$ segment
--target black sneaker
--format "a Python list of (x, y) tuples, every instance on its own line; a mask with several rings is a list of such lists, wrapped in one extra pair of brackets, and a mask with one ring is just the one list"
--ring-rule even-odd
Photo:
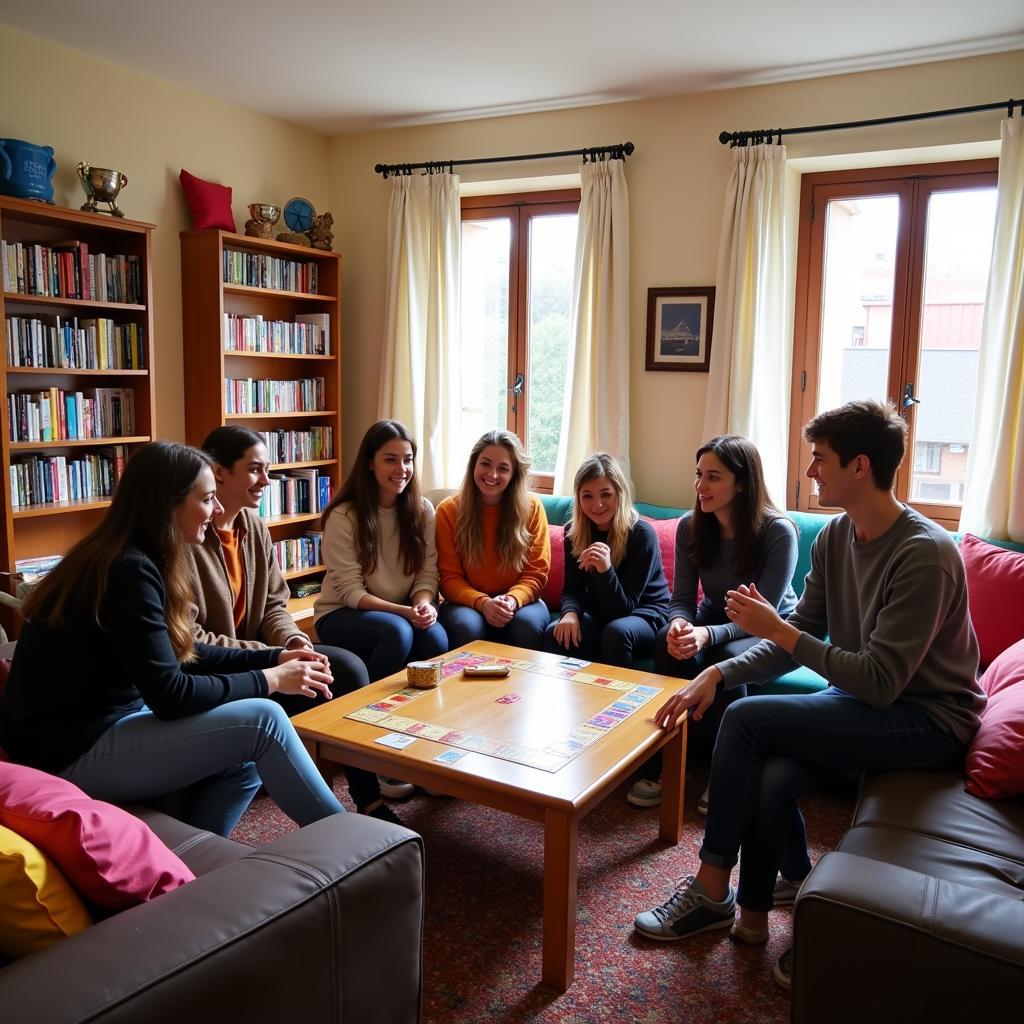
[(381, 802), (376, 807), (371, 810), (360, 809), (359, 813), (387, 822), (404, 827), (404, 823), (387, 804)]
[(649, 911), (637, 915), (634, 922), (635, 929), (647, 937), (660, 941), (674, 941), (710, 930), (731, 928), (735, 917), (735, 897), (731, 886), (725, 900), (718, 902), (710, 900), (697, 878), (691, 875), (680, 880), (673, 895), (663, 904)]
[(791, 991), (793, 959), (793, 951), (791, 946), (784, 951), (773, 966), (773, 977), (780, 987), (788, 991)]

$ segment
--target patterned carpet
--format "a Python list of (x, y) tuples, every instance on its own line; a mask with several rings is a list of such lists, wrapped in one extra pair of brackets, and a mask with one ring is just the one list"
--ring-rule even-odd
[[(688, 1024), (781, 1024), (789, 1019), (789, 998), (771, 979), (771, 964), (789, 943), (790, 910), (775, 910), (771, 916), (772, 937), (766, 948), (735, 944), (724, 930), (672, 945), (638, 938), (631, 927), (634, 914), (664, 900), (677, 876), (695, 871), (703, 827), (694, 805), (706, 781), (706, 770), (697, 767), (687, 785), (685, 832), (679, 847), (668, 847), (657, 840), (657, 811), (632, 809), (625, 801), (625, 785), (581, 822), (575, 984), (563, 995), (539, 985), (542, 935), (540, 923), (543, 832), (541, 825), (460, 801), (417, 795), (393, 806), (406, 824), (424, 837), (427, 854), (427, 907), (424, 949), (424, 1024), (512, 1024), (525, 1021), (564, 1024), (684, 1022)], [(814, 858), (833, 847), (848, 826), (853, 804), (853, 787), (844, 784), (809, 796), (803, 803)], [(254, 846), (271, 841), (294, 827), (265, 796), (257, 797), (233, 836)], [(338, 795), (350, 807), (342, 780)]]

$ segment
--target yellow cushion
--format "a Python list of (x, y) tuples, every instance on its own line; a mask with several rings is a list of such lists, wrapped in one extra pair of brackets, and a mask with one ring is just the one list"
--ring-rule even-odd
[(9, 829), (0, 825), (0, 953), (9, 958), (17, 958), (37, 951), (60, 939), (84, 930), (92, 923), (88, 911), (57, 867), (36, 847)]

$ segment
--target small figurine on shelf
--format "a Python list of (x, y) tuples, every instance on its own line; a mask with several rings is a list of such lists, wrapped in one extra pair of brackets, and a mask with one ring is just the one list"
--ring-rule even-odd
[(328, 212), (321, 215), (315, 215), (307, 233), (314, 248), (326, 251), (332, 251), (333, 243), (333, 215)]
[(250, 219), (246, 221), (244, 232), (248, 236), (268, 239), (272, 239), (272, 229), (279, 219), (281, 214), (280, 208), (276, 204), (264, 203), (254, 203), (249, 205)]

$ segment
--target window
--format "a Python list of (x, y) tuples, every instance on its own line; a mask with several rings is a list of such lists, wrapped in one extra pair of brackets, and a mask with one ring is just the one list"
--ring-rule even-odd
[(892, 398), (901, 408), (909, 424), (908, 454), (895, 481), (896, 496), (951, 529), (958, 525), (974, 414), (981, 328), (994, 226), (997, 161), (982, 161), (805, 174), (802, 185), (794, 348), (794, 397), (792, 408), (789, 493), (799, 510), (819, 509), (813, 489), (803, 475), (807, 459), (801, 428), (817, 413), (855, 398)]
[(462, 396), (461, 443), (466, 453), (481, 434), (490, 429), (507, 429), (519, 435), (533, 459), (533, 487), (550, 493), (562, 424), (563, 395), (568, 363), (573, 275), (580, 190), (565, 191), (464, 198), (462, 202), (461, 360), (460, 367)]

